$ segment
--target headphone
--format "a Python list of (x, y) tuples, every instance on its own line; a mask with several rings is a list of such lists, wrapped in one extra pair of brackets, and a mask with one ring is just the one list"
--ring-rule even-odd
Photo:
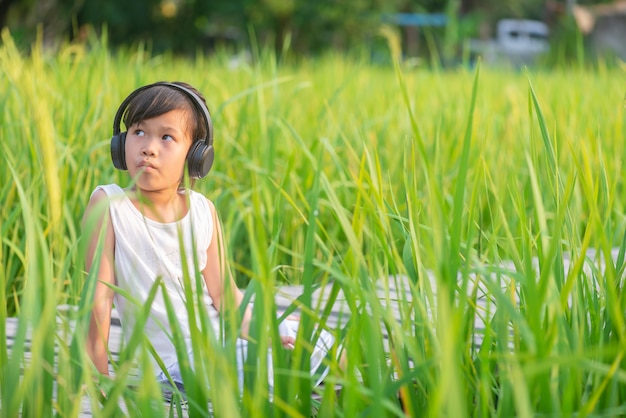
[(164, 82), (159, 82), (141, 87), (132, 92), (121, 104), (116, 113), (113, 125), (113, 135), (111, 139), (110, 151), (113, 164), (118, 169), (123, 170), (127, 170), (125, 150), (126, 131), (122, 132), (120, 127), (123, 116), (131, 100), (137, 96), (140, 92), (156, 86), (165, 86), (178, 90), (188, 97), (199, 114), (203, 115), (203, 119), (205, 124), (207, 134), (207, 138), (194, 140), (187, 155), (187, 163), (190, 177), (199, 179), (205, 176), (210, 170), (214, 160), (213, 137), (213, 130), (212, 121), (208, 109), (199, 96), (189, 89), (174, 83)]

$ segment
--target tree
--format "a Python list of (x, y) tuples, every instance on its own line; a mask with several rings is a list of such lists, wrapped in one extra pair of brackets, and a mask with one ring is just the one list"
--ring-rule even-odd
[(83, 5), (83, 0), (0, 0), (0, 28), (9, 27), (16, 42), (28, 45), (35, 39), (38, 29), (43, 30), (44, 42), (52, 43), (61, 37), (66, 35), (71, 24), (71, 16), (74, 16)]

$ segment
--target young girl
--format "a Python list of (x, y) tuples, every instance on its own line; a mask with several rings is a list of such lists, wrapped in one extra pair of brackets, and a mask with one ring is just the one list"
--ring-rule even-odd
[[(145, 301), (156, 280), (160, 279), (173, 306), (178, 306), (177, 315), (188, 350), (191, 355), (191, 335), (185, 301), (183, 266), (196, 266), (202, 277), (202, 297), (216, 337), (221, 335), (219, 315), (225, 301), (234, 300), (237, 306), (243, 301), (243, 294), (236, 286), (226, 267), (220, 223), (213, 203), (200, 194), (183, 186), (185, 169), (192, 179), (203, 178), (209, 171), (213, 161), (213, 127), (204, 97), (190, 85), (180, 82), (170, 83), (160, 82), (142, 87), (131, 93), (121, 104), (114, 119), (114, 134), (111, 141), (111, 157), (116, 168), (128, 171), (132, 185), (124, 189), (115, 184), (98, 186), (92, 194), (84, 216), (84, 224), (97, 220), (93, 233), (89, 236), (86, 264), (87, 270), (96, 269), (97, 279), (87, 344), (87, 350), (98, 371), (108, 375), (107, 345), (111, 321), (111, 310), (114, 302), (120, 315), (124, 336), (134, 329), (137, 308), (130, 300)], [(172, 342), (167, 312), (162, 295), (158, 295), (152, 304), (144, 332), (178, 387), (183, 385), (175, 348)], [(312, 358), (311, 371), (315, 371), (333, 342), (331, 334), (323, 331)], [(280, 326), (282, 347), (294, 348), (297, 326)], [(246, 343), (243, 339), (236, 344), (244, 355), (237, 355), (240, 386), (242, 382)], [(251, 314), (249, 306), (245, 311), (241, 328), (242, 338), (248, 336)], [(158, 379), (165, 381), (165, 374), (161, 372)], [(121, 122), (128, 128), (121, 133)]]

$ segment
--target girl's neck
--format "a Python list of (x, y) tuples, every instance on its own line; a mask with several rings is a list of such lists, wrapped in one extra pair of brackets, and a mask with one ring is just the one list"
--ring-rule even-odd
[(186, 214), (188, 210), (187, 195), (184, 190), (166, 191), (145, 191), (132, 187), (130, 190), (129, 197), (134, 206), (147, 218), (158, 222), (165, 223), (175, 222), (183, 218)]

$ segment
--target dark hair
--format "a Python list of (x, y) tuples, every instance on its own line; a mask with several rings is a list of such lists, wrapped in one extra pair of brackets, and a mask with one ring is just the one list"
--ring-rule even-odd
[[(156, 85), (137, 94), (129, 103), (123, 117), (123, 123), (127, 128), (136, 123), (159, 116), (176, 109), (184, 109), (189, 119), (188, 131), (191, 135), (193, 141), (207, 138), (206, 125), (202, 122), (203, 116), (199, 114), (196, 106), (186, 94), (179, 90), (165, 85)], [(193, 87), (187, 83), (181, 82), (172, 82), (172, 83), (190, 90), (199, 97), (206, 107), (206, 101), (203, 95)]]

